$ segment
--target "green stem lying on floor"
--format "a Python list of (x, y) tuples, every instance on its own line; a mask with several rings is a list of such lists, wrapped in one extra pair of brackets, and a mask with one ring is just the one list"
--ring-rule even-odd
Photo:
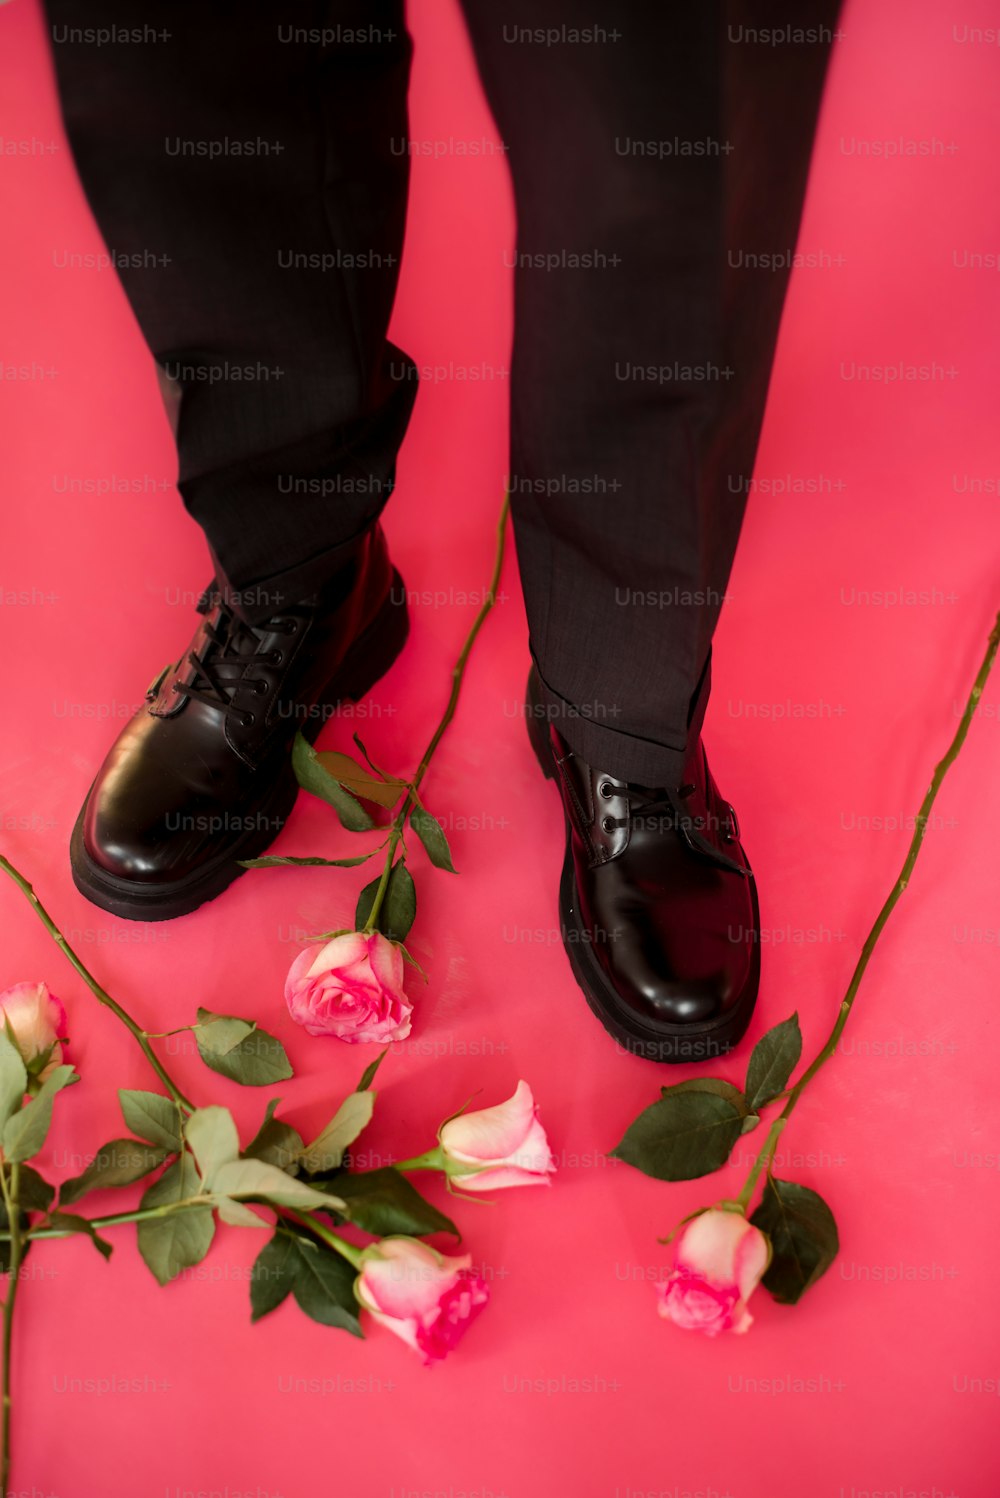
[[(183, 1213), (193, 1207), (214, 1205), (212, 1195), (204, 1194), (174, 1202), (165, 1203), (157, 1207), (139, 1208), (133, 1210), (87, 1219), (91, 1227), (96, 1231), (115, 1226), (146, 1221)], [(30, 1230), (27, 1236), (33, 1240), (54, 1239), (73, 1236), (76, 1230), (71, 1228), (49, 1227), (38, 1227)], [(8, 1236), (0, 1232), (0, 1243)]]
[(6, 857), (0, 855), (0, 869), (10, 877), (26, 897), (46, 929), (101, 1004), (108, 1008), (126, 1027), (140, 1046), (146, 1058), (174, 1101), (187, 1112), (194, 1112), (194, 1106), (176, 1085), (156, 1055), (145, 1032), (116, 1000), (97, 982), (59, 930), (27, 880)]
[(505, 495), (497, 527), (496, 551), (492, 576), (484, 601), (469, 631), (452, 673), (452, 685), (447, 705), (410, 783), (411, 787), (389, 827), (389, 835), (385, 863), (363, 933), (368, 934), (374, 931), (387, 888), (397, 848), (401, 839), (407, 818), (419, 800), (417, 792), (439, 743), (455, 714), (469, 656), (478, 633), (494, 605), (504, 558), (507, 520), (509, 511), (509, 496)]
[(931, 811), (945, 777), (964, 744), (972, 719), (1000, 647), (1000, 614), (988, 638), (985, 654), (951, 744), (937, 765), (928, 789), (916, 817), (913, 835), (900, 873), (881, 909), (865, 942), (829, 1037), (801, 1077), (788, 1091), (784, 1109), (774, 1122), (737, 1200), (744, 1212), (749, 1204), (761, 1173), (770, 1168), (780, 1137), (804, 1089), (835, 1052), (876, 945), (889, 918), (907, 886), (923, 842)]
[(12, 1391), (12, 1354), (13, 1322), (24, 1247), (20, 1221), (19, 1186), (20, 1165), (13, 1162), (9, 1167), (0, 1163), (0, 1189), (7, 1218), (10, 1245), (7, 1294), (3, 1304), (2, 1373), (0, 1377), (0, 1388), (2, 1392), (2, 1458), (0, 1462), (0, 1494), (6, 1495), (10, 1490)]
[[(180, 1201), (167, 1203), (155, 1207), (141, 1208), (87, 1219), (91, 1228), (98, 1231), (113, 1227), (144, 1222), (185, 1213), (195, 1206), (215, 1206), (215, 1199), (209, 1194), (200, 1194)], [(306, 1228), (357, 1266), (362, 1251), (344, 1240), (316, 1219), (285, 1208), (275, 1209), (278, 1227), (286, 1219)], [(28, 1241), (59, 1239), (74, 1236), (78, 1229), (66, 1227), (43, 1227), (31, 1228), (26, 1234), (17, 1229), (19, 1259), (23, 1260), (24, 1246)], [(0, 1243), (10, 1243), (13, 1258), (15, 1231), (0, 1231)], [(5, 1185), (0, 1167), (0, 1190)], [(262, 1227), (267, 1225), (262, 1218)]]
[(283, 1208), (280, 1218), (303, 1226), (344, 1258), (357, 1269), (361, 1268), (364, 1250), (351, 1244), (313, 1217), (307, 1217), (287, 1208)]

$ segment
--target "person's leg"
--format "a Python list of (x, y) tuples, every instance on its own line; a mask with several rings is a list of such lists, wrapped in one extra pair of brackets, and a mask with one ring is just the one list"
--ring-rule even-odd
[[(181, 387), (178, 441), (181, 493), (209, 540), (216, 574), (188, 649), (156, 677), (143, 707), (113, 744), (81, 811), (70, 846), (74, 880), (88, 899), (122, 916), (153, 921), (184, 914), (219, 892), (276, 837), (296, 797), (291, 751), (298, 727), (311, 740), (343, 698), (357, 698), (388, 668), (406, 637), (406, 612), (376, 519), (388, 495), (416, 387), (412, 363), (385, 341), (402, 250), (408, 172), (406, 94), (410, 52), (399, 0), (340, 0), (261, 7), (154, 0), (136, 17), (114, 1), (48, 0), (66, 125), (84, 186), (154, 358)], [(113, 31), (107, 45), (92, 45), (95, 27)]]
[(540, 764), (559, 784), (567, 822), (567, 848), (560, 891), (560, 921), (573, 970), (594, 1012), (624, 1046), (654, 1060), (706, 1060), (733, 1047), (749, 1025), (760, 981), (759, 916), (755, 886), (733, 813), (711, 776), (699, 735), (709, 690), (711, 641), (733, 559), (755, 454), (789, 271), (749, 269), (762, 254), (779, 266), (795, 245), (816, 117), (837, 13), (837, 0), (805, 0), (790, 28), (775, 4), (725, 0), (682, 6), (623, 0), (601, 7), (564, 0), (463, 1), (487, 95), (510, 154), (518, 222), (512, 397), (511, 502), (534, 661), (529, 688), (528, 727)]
[[(795, 245), (818, 107), (838, 8), (837, 0), (805, 0), (787, 29), (787, 6), (720, 0), (682, 6), (627, 0), (595, 7), (572, 0), (464, 0), (464, 9), (488, 98), (509, 151), (518, 221), (512, 396), (511, 502), (532, 645), (543, 702), (576, 752), (630, 780), (656, 785), (679, 781), (686, 746), (697, 734), (706, 698), (710, 644), (729, 575), (753, 464), (789, 271), (749, 269), (755, 254), (786, 255)], [(750, 39), (764, 27), (802, 34), (777, 45)]]
[[(186, 506), (207, 533), (220, 582), (229, 582), (244, 617), (260, 617), (306, 595), (348, 561), (391, 493), (396, 457), (416, 391), (415, 366), (386, 340), (402, 250), (408, 178), (406, 94), (411, 50), (400, 0), (295, 0), (282, 6), (152, 0), (137, 14), (120, 0), (46, 0), (64, 119), (85, 191), (153, 356), (182, 389), (178, 434), (179, 484)], [(121, 41), (92, 45), (93, 28), (120, 28)]]

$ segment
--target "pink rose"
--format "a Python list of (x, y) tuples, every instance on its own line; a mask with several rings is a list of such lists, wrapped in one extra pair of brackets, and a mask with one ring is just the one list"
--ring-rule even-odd
[(412, 1006), (403, 989), (403, 959), (397, 946), (380, 933), (350, 932), (307, 948), (294, 961), (286, 979), (285, 996), (292, 1018), (314, 1036), (334, 1036), (349, 1043), (368, 1042), (382, 1043), (405, 1038), (410, 1033)]
[(42, 1081), (62, 1062), (60, 1039), (64, 1039), (67, 1021), (63, 1005), (48, 989), (44, 982), (19, 982), (0, 993), (0, 1010), (5, 1024), (32, 1078)]
[[(440, 1130), (439, 1139), (450, 1180), (468, 1191), (478, 1191), (527, 1185), (550, 1185), (549, 1177), (555, 1166), (544, 1129), (537, 1118), (537, 1111), (530, 1087), (520, 1080), (514, 1095), (504, 1103), (490, 1108), (462, 1114), (446, 1122)], [(453, 1170), (447, 1162), (475, 1167), (468, 1174)]]
[(355, 1289), (360, 1304), (431, 1364), (444, 1358), (455, 1346), (489, 1299), (489, 1291), (484, 1279), (470, 1268), (471, 1256), (447, 1257), (417, 1239), (400, 1236), (386, 1238), (366, 1251)]
[(745, 1306), (760, 1280), (770, 1260), (769, 1239), (740, 1213), (718, 1209), (705, 1211), (683, 1226), (676, 1238), (674, 1268), (668, 1280), (656, 1288), (660, 1297), (659, 1314), (682, 1328), (701, 1331), (712, 1337), (726, 1330), (744, 1334), (754, 1321)]

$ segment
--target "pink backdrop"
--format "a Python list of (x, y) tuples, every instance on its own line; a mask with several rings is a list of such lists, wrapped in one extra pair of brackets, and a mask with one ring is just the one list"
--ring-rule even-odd
[[(550, 1498), (550, 1494), (861, 1498), (867, 1492), (984, 1498), (997, 1492), (997, 874), (999, 683), (992, 684), (836, 1060), (799, 1107), (778, 1164), (829, 1199), (841, 1225), (841, 1258), (796, 1310), (759, 1295), (749, 1336), (699, 1340), (657, 1320), (652, 1284), (668, 1261), (655, 1239), (695, 1206), (739, 1187), (748, 1161), (711, 1182), (663, 1186), (605, 1158), (626, 1124), (673, 1074), (620, 1053), (588, 1013), (561, 952), (554, 914), (563, 822), (555, 794), (538, 776), (518, 714), (526, 661), (526, 628), (512, 556), (453, 728), (425, 788), (448, 825), (460, 879), (421, 868), (413, 950), (431, 974), (411, 1041), (384, 1067), (371, 1147), (390, 1159), (426, 1147), (441, 1116), (479, 1087), (490, 1102), (530, 1079), (562, 1165), (554, 1187), (460, 1209), (469, 1248), (493, 1282), (493, 1303), (452, 1360), (430, 1372), (380, 1328), (363, 1344), (308, 1322), (291, 1303), (251, 1329), (246, 1274), (262, 1239), (222, 1229), (206, 1263), (163, 1291), (152, 1282), (124, 1228), (109, 1267), (82, 1241), (35, 1248), (19, 1314), (16, 1489), (51, 1494), (343, 1494)], [(867, 929), (902, 861), (910, 817), (952, 732), (997, 605), (999, 276), (968, 258), (1000, 251), (995, 143), (1000, 135), (999, 51), (970, 29), (997, 25), (996, 6), (967, 0), (956, 23), (942, 6), (875, 0), (848, 8), (824, 112), (801, 244), (821, 261), (794, 276), (750, 511), (720, 631), (707, 735), (719, 781), (738, 806), (763, 895), (763, 999), (731, 1078), (762, 1031), (797, 1007), (810, 1055), (826, 1033)], [(0, 8), (1, 317), (4, 429), (2, 841), (103, 980), (153, 1029), (188, 1022), (197, 1004), (259, 1017), (286, 1042), (300, 1079), (283, 1088), (291, 1118), (308, 1131), (361, 1070), (362, 1053), (307, 1038), (284, 1014), (280, 992), (297, 933), (342, 924), (364, 874), (281, 871), (248, 876), (216, 903), (179, 922), (145, 928), (102, 915), (76, 894), (66, 866), (69, 828), (113, 731), (189, 636), (192, 598), (208, 579), (204, 548), (173, 489), (174, 461), (151, 364), (112, 271), (59, 268), (63, 254), (100, 250), (61, 132), (40, 9), (29, 0)], [(504, 469), (507, 383), (424, 383), (386, 528), (415, 603), (410, 647), (370, 700), (360, 727), (389, 770), (410, 770), (445, 699), (446, 676), (473, 612), (455, 592), (485, 584)], [(512, 212), (502, 155), (415, 160), (410, 232), (393, 336), (423, 364), (507, 363)], [(138, 1049), (64, 964), (12, 886), (3, 884), (0, 984), (44, 975), (67, 1003), (81, 1085), (60, 1102), (45, 1162), (61, 1178), (120, 1128), (114, 1088), (151, 1085)], [(419, 140), (493, 136), (452, 0), (417, 0), (412, 136)], [(329, 813), (301, 800), (278, 850), (350, 852)], [(254, 1127), (264, 1102), (175, 1055), (180, 1081)], [(923, 380), (852, 379), (855, 366), (930, 366)], [(918, 155), (861, 155), (856, 142), (923, 142)], [(80, 1380), (134, 1380), (138, 1392), (102, 1396)], [(148, 492), (92, 493), (111, 474)], [(350, 748), (348, 721), (322, 741)]]

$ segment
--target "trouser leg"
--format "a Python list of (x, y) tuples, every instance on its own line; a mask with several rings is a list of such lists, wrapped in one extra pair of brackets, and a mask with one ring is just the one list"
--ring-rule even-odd
[(512, 393), (511, 481), (512, 510), (532, 644), (546, 708), (571, 746), (590, 763), (649, 786), (675, 782), (708, 700), (711, 642), (737, 542), (762, 419), (789, 270), (752, 268), (749, 256), (794, 250), (821, 92), (838, 8), (835, 0), (807, 0), (795, 10), (795, 36), (775, 45), (755, 39), (762, 29), (786, 25), (787, 8), (751, 0), (711, 0), (683, 6), (623, 0), (596, 6), (579, 0), (464, 0), (464, 9), (488, 97), (509, 151), (518, 222)]
[[(308, 592), (342, 568), (392, 492), (396, 456), (416, 393), (415, 367), (386, 337), (402, 251), (408, 177), (406, 93), (411, 50), (400, 0), (339, 0), (261, 5), (151, 0), (137, 13), (118, 0), (47, 0), (64, 119), (83, 185), (151, 352), (182, 390), (177, 438), (180, 494), (207, 536), (219, 572), (247, 618), (262, 617)], [(96, 46), (94, 30), (111, 28), (121, 36)]]

